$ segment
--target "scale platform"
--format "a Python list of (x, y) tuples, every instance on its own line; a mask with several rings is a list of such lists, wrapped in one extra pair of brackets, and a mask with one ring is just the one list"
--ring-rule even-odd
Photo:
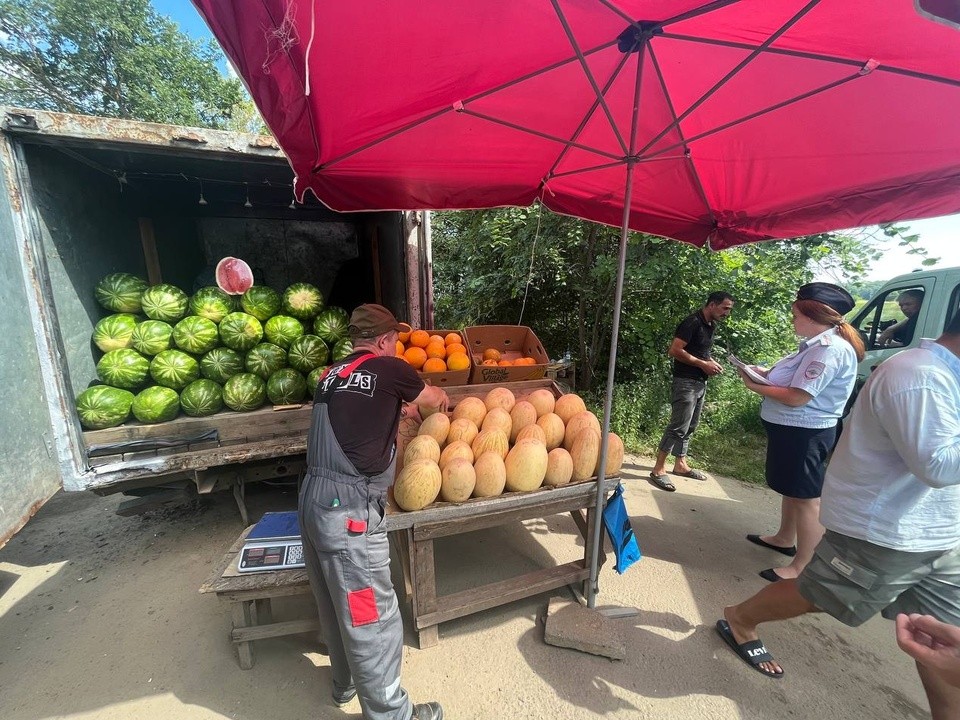
[(266, 513), (250, 532), (238, 557), (238, 571), (242, 573), (260, 572), (304, 568), (303, 548), (296, 511)]

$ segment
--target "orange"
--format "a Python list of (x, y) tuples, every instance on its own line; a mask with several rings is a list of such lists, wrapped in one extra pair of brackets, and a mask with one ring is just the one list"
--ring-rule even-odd
[(428, 358), (432, 358), (445, 359), (447, 352), (444, 344), (432, 341), (426, 346), (426, 354)]
[(500, 360), (497, 364), (500, 366), (511, 366), (515, 363), (507, 359), (502, 359), (504, 360)]
[(447, 366), (450, 371), (460, 371), (469, 369), (470, 363), (468, 356), (462, 352), (449, 352), (447, 359)]
[(428, 342), (438, 342), (445, 345), (445, 342), (443, 336), (436, 334), (431, 334)]
[(465, 354), (467, 353), (467, 349), (463, 344), (459, 343), (453, 343), (446, 346), (446, 351), (448, 356), (457, 352)]
[(514, 365), (535, 365), (537, 361), (533, 358), (529, 357), (521, 357), (514, 361)]
[(396, 356), (402, 357), (405, 351), (404, 343), (398, 340), (396, 344)]
[(411, 347), (404, 352), (404, 358), (410, 365), (419, 370), (423, 366), (427, 359), (426, 352), (420, 347)]
[(481, 364), (484, 366), (495, 366), (499, 363), (495, 360), (489, 359), (484, 359)]
[(483, 360), (490, 360), (499, 361), (501, 358), (501, 353), (497, 349), (493, 348), (488, 348), (482, 353)]
[(430, 340), (430, 335), (426, 331), (417, 329), (419, 330), (414, 330), (410, 333), (409, 342), (411, 346), (422, 348), (425, 348), (428, 344)]
[(447, 334), (444, 339), (446, 345), (458, 344), (462, 343), (462, 339), (459, 333), (453, 332)]
[(445, 372), (447, 369), (446, 363), (441, 358), (430, 357), (422, 366), (422, 372), (428, 373), (441, 372)]
[(398, 338), (400, 342), (405, 343), (409, 341), (412, 330), (411, 326), (406, 323), (398, 323), (405, 329), (398, 331)]

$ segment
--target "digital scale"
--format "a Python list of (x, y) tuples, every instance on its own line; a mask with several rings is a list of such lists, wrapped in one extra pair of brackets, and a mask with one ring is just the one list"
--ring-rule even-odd
[(296, 511), (266, 513), (248, 534), (238, 560), (238, 571), (242, 573), (271, 571), (300, 568), (305, 567), (303, 556), (303, 547)]

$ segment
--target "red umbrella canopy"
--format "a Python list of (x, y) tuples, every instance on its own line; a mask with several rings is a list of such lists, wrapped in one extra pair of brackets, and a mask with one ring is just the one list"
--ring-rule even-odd
[(385, 209), (458, 209), (530, 204), (539, 197), (552, 210), (618, 226), (622, 223), (627, 163), (634, 165), (630, 228), (714, 248), (854, 226), (960, 212), (960, 28), (924, 13), (909, 0), (857, 3), (846, 0), (484, 0), (326, 2), (302, 0), (193, 0), (244, 81), (294, 169), (298, 194), (309, 188), (325, 203), (338, 211)]

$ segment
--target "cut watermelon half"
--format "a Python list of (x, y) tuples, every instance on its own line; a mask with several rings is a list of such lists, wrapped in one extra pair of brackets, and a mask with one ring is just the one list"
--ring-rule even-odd
[(232, 295), (241, 295), (254, 285), (254, 280), (252, 270), (246, 262), (238, 258), (230, 257), (224, 257), (216, 266), (216, 281), (219, 288), (226, 293)]

